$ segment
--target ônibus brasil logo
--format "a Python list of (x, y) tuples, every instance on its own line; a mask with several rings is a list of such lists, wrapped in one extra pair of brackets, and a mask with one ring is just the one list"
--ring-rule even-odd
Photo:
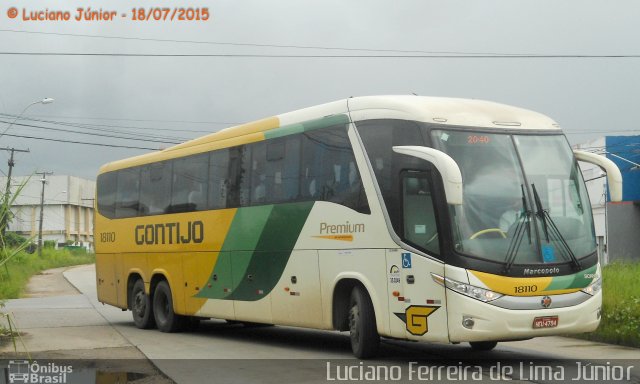
[(36, 361), (29, 362), (28, 360), (10, 360), (8, 364), (8, 375), (9, 383), (58, 383), (60, 384), (67, 383), (68, 375), (73, 372), (72, 365), (61, 365), (51, 362), (40, 364)]

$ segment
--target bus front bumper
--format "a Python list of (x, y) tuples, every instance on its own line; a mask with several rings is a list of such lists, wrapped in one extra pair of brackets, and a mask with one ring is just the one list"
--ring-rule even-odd
[[(560, 308), (543, 308), (531, 310), (518, 310), (501, 308), (463, 295), (447, 289), (448, 325), (450, 342), (517, 340), (543, 336), (590, 332), (596, 329), (600, 321), (600, 315), (602, 300), (602, 291), (597, 292), (593, 297), (577, 305)], [(542, 317), (557, 317), (557, 325), (547, 328), (534, 328), (534, 319)]]

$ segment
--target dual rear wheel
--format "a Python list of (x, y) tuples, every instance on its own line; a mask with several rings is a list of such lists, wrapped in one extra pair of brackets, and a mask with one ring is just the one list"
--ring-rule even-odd
[(168, 283), (164, 280), (159, 282), (156, 286), (151, 297), (145, 293), (143, 280), (139, 279), (134, 284), (131, 295), (132, 303), (131, 308), (135, 325), (139, 328), (146, 329), (156, 327), (162, 332), (177, 332), (185, 329), (190, 330), (196, 329), (199, 323), (199, 319), (191, 316), (184, 316), (176, 314), (173, 309), (173, 303), (171, 290)]

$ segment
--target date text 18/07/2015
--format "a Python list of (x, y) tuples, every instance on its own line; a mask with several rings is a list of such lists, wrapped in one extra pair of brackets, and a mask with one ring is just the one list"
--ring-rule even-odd
[[(90, 7), (86, 8), (78, 7), (74, 12), (48, 9), (32, 10), (22, 9), (21, 21), (113, 21), (119, 18), (124, 19), (130, 19), (134, 21), (206, 21), (210, 19), (211, 15), (208, 8), (159, 8), (133, 8), (128, 12), (120, 13), (114, 10), (94, 9)], [(11, 19), (18, 15), (17, 9), (13, 8), (9, 11), (15, 11), (7, 14)]]

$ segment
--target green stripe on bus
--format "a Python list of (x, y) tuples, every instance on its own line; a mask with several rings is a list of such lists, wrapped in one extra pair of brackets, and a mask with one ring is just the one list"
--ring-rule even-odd
[(219, 299), (224, 298), (230, 294), (240, 283), (250, 262), (251, 257), (244, 257), (240, 253), (235, 260), (232, 268), (232, 263), (226, 262), (227, 253), (232, 251), (236, 252), (244, 250), (251, 253), (255, 250), (273, 208), (273, 204), (253, 207), (238, 208), (226, 236), (220, 254), (208, 281), (220, 280), (229, 282), (228, 292), (224, 292), (221, 287), (217, 286), (210, 288), (206, 286), (195, 296), (203, 298), (215, 298)]
[[(202, 298), (254, 301), (266, 296), (274, 287), (280, 278), (284, 270), (304, 224), (313, 206), (313, 202), (299, 203), (242, 208), (237, 211), (209, 281), (225, 281), (231, 280), (228, 287), (204, 287), (196, 296)], [(221, 289), (227, 288), (227, 293)]]
[(569, 289), (584, 288), (588, 286), (593, 281), (593, 277), (585, 278), (585, 275), (590, 275), (595, 274), (598, 266), (595, 265), (587, 269), (571, 275), (553, 277), (553, 278), (549, 286), (544, 290), (554, 290)]
[[(248, 267), (240, 285), (235, 289), (228, 299), (247, 301), (253, 301), (261, 299), (270, 293), (280, 279), (313, 205), (313, 201), (304, 203), (286, 204), (275, 206), (260, 239), (256, 250), (252, 256)], [(249, 279), (247, 275), (252, 275), (254, 279)]]
[(264, 132), (265, 139), (272, 139), (289, 135), (337, 125), (343, 125), (349, 123), (349, 117), (343, 114), (338, 115), (334, 115), (301, 123), (284, 126), (270, 130)]

